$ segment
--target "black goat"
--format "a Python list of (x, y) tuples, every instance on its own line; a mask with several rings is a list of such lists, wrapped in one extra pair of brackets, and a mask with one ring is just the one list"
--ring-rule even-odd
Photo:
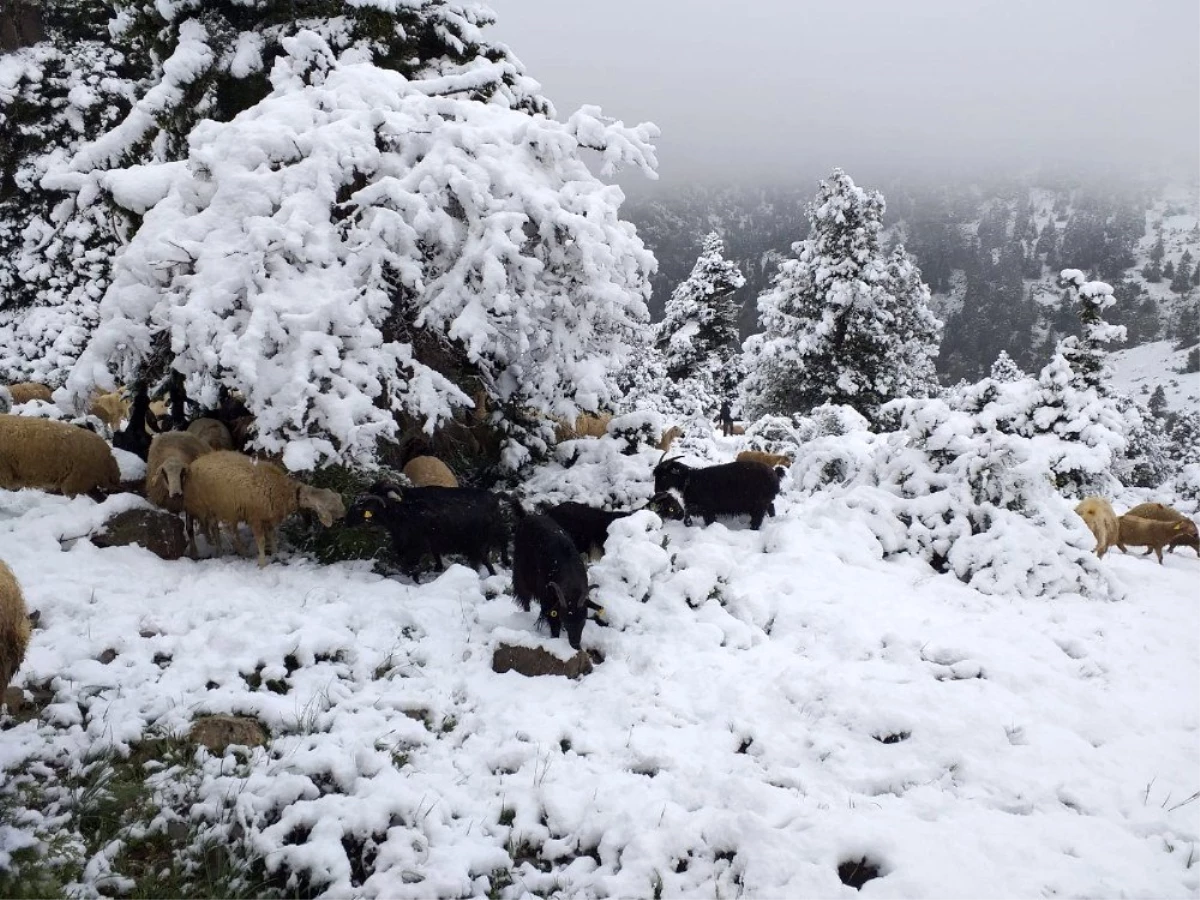
[(494, 576), (495, 570), (489, 558), (491, 549), (499, 549), (502, 564), (509, 565), (508, 542), (510, 532), (503, 519), (499, 498), (494, 494), (481, 489), (432, 487), (402, 488), (387, 482), (378, 482), (351, 505), (345, 517), (346, 525), (374, 524), (386, 528), (391, 537), (394, 549), (406, 573), (416, 579), (421, 560), (431, 554), (439, 571), (444, 569), (443, 554), (462, 554), (476, 567), (482, 565)]
[(774, 515), (774, 499), (779, 492), (780, 478), (776, 471), (761, 463), (748, 461), (734, 462), (700, 468), (689, 467), (676, 459), (661, 461), (654, 469), (655, 491), (659, 493), (675, 490), (682, 496), (685, 509), (684, 523), (690, 526), (692, 513), (700, 513), (706, 525), (711, 524), (718, 515), (749, 515), (752, 529), (759, 529), (766, 515)]
[(548, 623), (552, 637), (557, 638), (565, 625), (569, 645), (578, 651), (589, 609), (599, 610), (600, 606), (589, 599), (586, 568), (571, 537), (549, 515), (529, 515), (520, 519), (515, 530), (513, 561), (513, 586), (515, 597), (525, 611), (530, 610), (532, 600), (536, 598), (540, 606), (540, 619)]
[(147, 418), (150, 412), (150, 403), (147, 389), (145, 383), (137, 383), (128, 421), (124, 429), (115, 433), (112, 442), (114, 447), (133, 453), (143, 460), (147, 459), (152, 436), (147, 430)]
[[(579, 553), (589, 557), (602, 555), (609, 528), (613, 521), (626, 517), (639, 510), (619, 511), (602, 510), (577, 502), (567, 501), (544, 510), (544, 514), (553, 519), (571, 538)], [(643, 508), (650, 508), (662, 517), (682, 516), (682, 508), (677, 500), (670, 494), (657, 494)]]

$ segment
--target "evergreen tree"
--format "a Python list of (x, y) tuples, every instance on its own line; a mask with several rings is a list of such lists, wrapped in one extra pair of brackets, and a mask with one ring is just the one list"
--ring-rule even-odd
[(1105, 376), (1107, 354), (1103, 347), (1114, 340), (1124, 340), (1125, 327), (1112, 325), (1104, 320), (1103, 312), (1114, 304), (1113, 288), (1105, 282), (1088, 281), (1080, 270), (1066, 269), (1059, 276), (1063, 282), (1074, 286), (1078, 294), (1078, 315), (1082, 327), (1080, 336), (1066, 338), (1060, 345), (1060, 353), (1068, 362), (1074, 375), (1073, 380), (1077, 387), (1094, 389), (1103, 396), (1108, 390), (1108, 380)]
[(1149, 412), (1155, 419), (1161, 419), (1165, 417), (1167, 412), (1167, 401), (1163, 387), (1160, 383), (1155, 389), (1150, 396), (1147, 406)]
[(668, 376), (676, 381), (699, 377), (708, 387), (709, 392), (723, 398), (731, 395), (741, 381), (741, 354), (738, 322), (741, 309), (735, 293), (746, 281), (736, 264), (724, 259), (724, 243), (715, 231), (705, 237), (700, 254), (688, 278), (675, 289), (667, 303), (656, 344), (664, 352)]
[(1165, 254), (1165, 246), (1162, 234), (1160, 233), (1149, 254), (1149, 258), (1152, 263), (1161, 264)]
[(1150, 283), (1159, 283), (1162, 279), (1162, 270), (1160, 265), (1156, 262), (1150, 262), (1141, 269), (1141, 274), (1144, 280)]
[(258, 423), (260, 448), (282, 452), (289, 468), (305, 469), (329, 459), (371, 462), (379, 441), (404, 428), (431, 431), (482, 392), (510, 437), (500, 463), (518, 467), (537, 446), (523, 420), (610, 406), (619, 398), (613, 380), (643, 336), (653, 258), (617, 211), (621, 196), (589, 171), (584, 151), (598, 152), (604, 178), (626, 164), (654, 172), (653, 126), (625, 127), (588, 106), (560, 122), (506, 49), (482, 40), (491, 15), (470, 0), (414, 4), (267, 2), (250, 6), (195, 2), (138, 6), (123, 22), (128, 41), (162, 63), (163, 80), (143, 95), (122, 123), (80, 149), (58, 184), (76, 190), (80, 207), (97, 195), (137, 205), (143, 222), (115, 261), (112, 285), (98, 307), (99, 322), (67, 381), (70, 398), (80, 406), (94, 385), (181, 372), (192, 397), (211, 403), (220, 384), (241, 389)]
[(749, 373), (743, 389), (745, 414), (752, 419), (766, 413), (805, 412), (826, 402), (851, 406), (872, 419), (880, 405), (896, 397), (922, 397), (935, 389), (932, 362), (938, 351), (942, 326), (928, 307), (929, 294), (914, 263), (901, 246), (887, 259), (878, 241), (884, 206), (882, 194), (862, 190), (839, 168), (822, 184), (809, 208), (810, 237), (792, 246), (798, 257), (782, 262), (770, 289), (759, 297), (758, 305), (764, 332), (749, 339), (745, 346)]
[(1185, 294), (1190, 290), (1192, 281), (1192, 271), (1191, 267), (1192, 259), (1190, 252), (1185, 251), (1178, 264), (1170, 284), (1171, 290), (1176, 293)]
[(991, 368), (989, 377), (996, 382), (1005, 383), (1016, 382), (1028, 377), (1011, 358), (1006, 351), (1001, 350)]
[(1162, 277), (1169, 280), (1173, 280), (1175, 275), (1175, 265), (1173, 261), (1169, 260), (1162, 265)]
[(1184, 302), (1176, 322), (1173, 336), (1176, 341), (1175, 349), (1183, 349), (1196, 343), (1200, 338), (1200, 304), (1193, 300)]

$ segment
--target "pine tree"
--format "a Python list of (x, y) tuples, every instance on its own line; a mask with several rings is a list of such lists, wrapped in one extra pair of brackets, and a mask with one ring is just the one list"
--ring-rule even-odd
[(991, 368), (989, 376), (992, 380), (1003, 383), (1009, 383), (1016, 382), (1028, 377), (1011, 358), (1006, 351), (1001, 350)]
[[(653, 126), (625, 127), (588, 106), (559, 122), (507, 50), (486, 45), (479, 32), (491, 16), (472, 2), (428, 2), (387, 13), (382, 5), (295, 4), (314, 18), (293, 23), (282, 0), (248, 7), (212, 3), (213, 16), (237, 17), (241, 25), (228, 34), (168, 3), (140, 7), (126, 28), (148, 51), (177, 36), (172, 77), (213, 77), (196, 98), (189, 84), (150, 89), (121, 124), (76, 153), (78, 190), (122, 199), (131, 187), (144, 210), (141, 226), (115, 261), (112, 286), (98, 306), (99, 321), (67, 382), (70, 396), (80, 406), (95, 383), (157, 377), (171, 369), (187, 376), (189, 396), (211, 403), (219, 384), (241, 389), (259, 425), (258, 446), (283, 453), (288, 467), (302, 469), (330, 460), (372, 462), (379, 441), (404, 428), (431, 431), (482, 392), (509, 437), (500, 464), (519, 467), (538, 446), (523, 422), (549, 413), (564, 416), (616, 403), (615, 377), (643, 337), (653, 257), (618, 213), (619, 196), (587, 168), (584, 151), (596, 151), (605, 178), (626, 164), (654, 173)], [(174, 105), (181, 96), (208, 111), (247, 107), (230, 120), (204, 119), (177, 144), (160, 124), (192, 115)], [(260, 74), (270, 92), (223, 105), (239, 71)], [(131, 172), (128, 165), (147, 157), (133, 152), (151, 134), (150, 162)], [(138, 25), (162, 15), (179, 16), (157, 30)], [(282, 52), (271, 61), (261, 52), (274, 40)], [(335, 9), (352, 21), (317, 16)]]
[(767, 413), (805, 412), (826, 402), (851, 406), (870, 419), (882, 404), (896, 397), (923, 397), (935, 389), (932, 361), (938, 351), (942, 326), (928, 308), (929, 294), (914, 263), (901, 246), (886, 258), (878, 242), (884, 205), (882, 194), (861, 189), (839, 168), (820, 187), (808, 210), (810, 237), (793, 245), (798, 257), (782, 262), (770, 288), (757, 300), (764, 333), (752, 337), (745, 345), (748, 373), (743, 392), (745, 413), (751, 419)]
[(1152, 263), (1161, 264), (1165, 254), (1165, 246), (1162, 234), (1160, 233), (1149, 254), (1149, 258)]
[(1190, 290), (1192, 281), (1192, 271), (1191, 267), (1192, 259), (1190, 252), (1185, 251), (1178, 264), (1170, 284), (1170, 288), (1174, 293), (1185, 294)]
[(705, 237), (700, 255), (687, 279), (674, 290), (666, 305), (664, 321), (660, 324), (656, 345), (664, 352), (668, 376), (676, 381), (698, 378), (704, 382), (710, 392), (725, 398), (737, 388), (742, 376), (738, 320), (741, 311), (735, 292), (744, 285), (745, 279), (735, 264), (724, 259), (724, 243), (715, 231)]
[(1065, 338), (1060, 345), (1060, 352), (1068, 362), (1074, 374), (1073, 381), (1077, 387), (1094, 389), (1102, 395), (1108, 391), (1108, 379), (1104, 376), (1107, 354), (1103, 347), (1112, 341), (1125, 339), (1125, 327), (1108, 324), (1101, 314), (1115, 303), (1112, 287), (1104, 282), (1087, 280), (1080, 270), (1065, 269), (1060, 274), (1061, 281), (1074, 287), (1078, 295), (1078, 314), (1082, 328), (1080, 336)]
[(1160, 383), (1152, 393), (1148, 401), (1147, 407), (1149, 412), (1154, 418), (1159, 419), (1164, 418), (1167, 412), (1167, 401), (1163, 387)]

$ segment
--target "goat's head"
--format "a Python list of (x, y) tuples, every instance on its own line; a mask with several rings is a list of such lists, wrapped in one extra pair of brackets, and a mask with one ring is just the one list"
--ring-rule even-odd
[(551, 582), (550, 587), (555, 597), (554, 607), (543, 612), (549, 624), (552, 637), (558, 638), (561, 629), (565, 627), (569, 644), (575, 650), (580, 650), (583, 629), (588, 617), (588, 598), (586, 592), (577, 597), (567, 598), (557, 583)]
[(681, 491), (685, 489), (687, 481), (692, 469), (680, 461), (678, 457), (660, 460), (653, 470), (655, 494), (660, 494), (673, 489)]
[(384, 524), (383, 517), (387, 510), (385, 498), (373, 493), (369, 493), (359, 496), (351, 505), (345, 515), (345, 525), (354, 526), (366, 524)]

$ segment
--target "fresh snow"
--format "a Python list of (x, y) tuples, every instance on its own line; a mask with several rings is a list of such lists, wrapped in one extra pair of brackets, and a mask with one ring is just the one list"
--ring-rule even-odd
[[(165, 562), (138, 548), (98, 549), (78, 537), (140, 499), (120, 494), (100, 504), (30, 491), (0, 492), (0, 549), (41, 618), (16, 684), (54, 691), (40, 721), (3, 722), (0, 783), (42, 762), (83, 760), (110, 747), (124, 753), (147, 733), (180, 733), (205, 712), (256, 716), (272, 733), (268, 748), (217, 760), (199, 749), (197, 770), (165, 770), (157, 782), (164, 799), (188, 785), (200, 799), (189, 815), (226, 840), (235, 821), (268, 865), (304, 874), (332, 897), (604, 896), (855, 896), (838, 878), (837, 865), (865, 857), (882, 871), (863, 891), (879, 897), (1195, 896), (1200, 888), (1200, 741), (1200, 561), (1188, 549), (1165, 555), (1165, 563), (1113, 551), (1098, 563), (1120, 586), (1121, 601), (984, 595), (908, 556), (886, 559), (866, 513), (785, 483), (777, 514), (754, 533), (742, 519), (689, 528), (642, 511), (613, 526), (606, 556), (589, 570), (610, 627), (587, 626), (583, 645), (604, 659), (582, 680), (493, 673), (491, 653), (500, 640), (565, 650), (512, 602), (508, 571), (487, 578), (459, 564), (420, 585), (377, 576), (365, 562), (322, 566), (296, 556), (266, 567), (233, 557)], [(552, 464), (526, 484), (527, 506), (561, 484), (556, 499), (598, 499), (617, 487), (631, 505), (648, 496), (655, 452), (608, 453), (604, 441), (572, 441), (580, 459), (568, 469)], [(0, 858), (26, 838), (43, 813), (35, 808), (0, 833)], [(356, 884), (342, 836), (375, 850), (370, 877)], [(79, 891), (86, 896), (112, 882), (99, 858)], [(745, 438), (709, 441), (705, 452), (730, 460)], [(284, 679), (287, 693), (249, 687), (245, 678), (261, 668), (261, 680)], [(488, 880), (511, 867), (511, 886)]]
[(1144, 405), (1156, 387), (1162, 385), (1169, 409), (1178, 412), (1200, 412), (1200, 372), (1183, 373), (1190, 348), (1176, 349), (1175, 341), (1158, 341), (1132, 347), (1108, 354), (1108, 365), (1111, 371), (1111, 382), (1114, 389), (1135, 399)]

